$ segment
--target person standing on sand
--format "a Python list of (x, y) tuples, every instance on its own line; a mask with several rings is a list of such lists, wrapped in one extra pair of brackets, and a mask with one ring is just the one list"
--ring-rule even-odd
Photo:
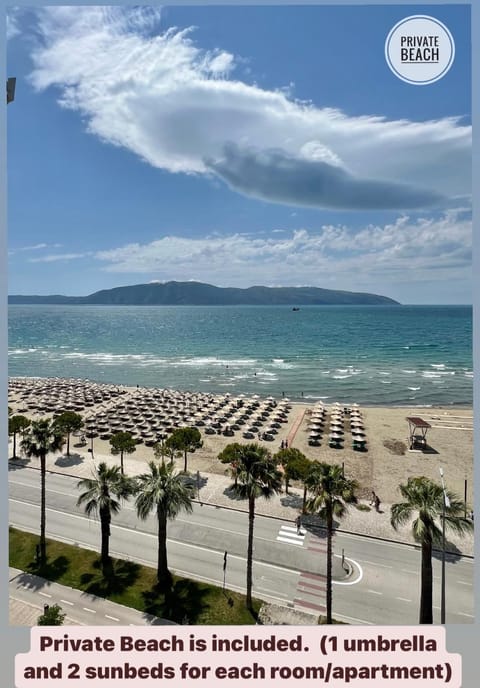
[(381, 503), (379, 498), (377, 494), (375, 497), (375, 509), (378, 514), (380, 510), (380, 505)]
[(371, 497), (371, 501), (370, 499), (369, 505), (372, 506), (375, 504), (376, 497), (376, 493), (372, 490)]

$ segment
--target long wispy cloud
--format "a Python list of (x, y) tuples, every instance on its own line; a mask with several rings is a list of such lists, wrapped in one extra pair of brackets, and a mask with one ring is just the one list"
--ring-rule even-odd
[(469, 212), (447, 211), (437, 218), (412, 219), (405, 215), (388, 225), (368, 225), (354, 233), (345, 226), (327, 225), (316, 231), (302, 229), (264, 237), (241, 234), (215, 235), (191, 239), (175, 236), (167, 236), (147, 244), (134, 243), (95, 253), (94, 257), (105, 265), (104, 269), (110, 272), (143, 275), (164, 280), (174, 279), (181, 280), (196, 279), (226, 286), (249, 286), (255, 283), (289, 286), (301, 285), (324, 286), (331, 281), (353, 288), (360, 284), (374, 284), (379, 277), (384, 284), (404, 273), (410, 281), (455, 278), (468, 279), (471, 262), (471, 220)]
[(157, 10), (87, 7), (51, 7), (37, 11), (38, 31), (41, 38), (32, 53), (34, 68), (31, 81), (37, 90), (57, 86), (61, 105), (79, 112), (86, 120), (89, 132), (105, 142), (128, 149), (153, 166), (170, 172), (218, 176), (238, 192), (276, 203), (324, 208), (381, 208), (404, 209), (436, 205), (443, 197), (470, 196), (471, 128), (454, 117), (418, 123), (406, 120), (389, 121), (379, 116), (352, 117), (340, 111), (296, 100), (281, 88), (272, 91), (240, 80), (236, 68), (240, 58), (223, 49), (207, 51), (195, 44), (192, 28), (161, 30), (161, 12)]

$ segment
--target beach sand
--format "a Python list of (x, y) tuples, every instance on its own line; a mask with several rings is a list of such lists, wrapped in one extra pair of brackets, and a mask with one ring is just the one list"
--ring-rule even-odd
[[(468, 512), (473, 508), (473, 414), (471, 408), (361, 407), (367, 442), (367, 452), (353, 451), (349, 423), (345, 422), (345, 440), (341, 449), (328, 447), (328, 428), (319, 447), (308, 446), (308, 430), (310, 405), (293, 403), (286, 423), (283, 423), (275, 440), (260, 442), (273, 453), (279, 451), (281, 439), (292, 438), (290, 446), (300, 449), (309, 459), (344, 465), (345, 476), (355, 479), (359, 485), (357, 495), (362, 503), (369, 504), (372, 489), (380, 497), (382, 513), (362, 513), (355, 509), (350, 509), (350, 515), (342, 523), (342, 527), (375, 535), (391, 537), (393, 532), (389, 524), (390, 505), (402, 500), (398, 486), (412, 476), (425, 476), (440, 483), (439, 467), (443, 468), (446, 486), (463, 500), (466, 480)], [(217, 456), (226, 445), (233, 442), (245, 443), (255, 441), (243, 439), (241, 431), (236, 431), (233, 437), (206, 434), (200, 427), (204, 447), (188, 455), (188, 469), (193, 474), (199, 471), (201, 479), (200, 500), (245, 509), (245, 504), (235, 502), (224, 492), (231, 482)], [(91, 474), (91, 456), (87, 450), (90, 444), (79, 446), (76, 438), (71, 437), (71, 458), (64, 455), (49, 458), (50, 469), (83, 476)], [(301, 500), (302, 486), (293, 484), (290, 496), (284, 494), (271, 501), (259, 503), (258, 512), (290, 519), (295, 519)], [(427, 433), (427, 451), (408, 451), (409, 426), (407, 416), (421, 417), (431, 425)], [(126, 472), (133, 475), (145, 472), (148, 461), (154, 459), (153, 448), (138, 443), (135, 453), (124, 457)], [(93, 443), (95, 461), (105, 460), (109, 463), (119, 463), (119, 457), (111, 457), (109, 441), (95, 438)], [(18, 404), (14, 395), (8, 402), (14, 413), (18, 412)], [(473, 551), (473, 542), (462, 542), (461, 551)], [(385, 446), (394, 447), (403, 442), (404, 454)], [(183, 469), (183, 458), (176, 460), (179, 469)], [(400, 539), (411, 540), (406, 530)], [(129, 394), (138, 394), (138, 390), (129, 388)], [(19, 442), (17, 437), (17, 455), (21, 456)], [(96, 412), (94, 408), (88, 410), (88, 415)]]

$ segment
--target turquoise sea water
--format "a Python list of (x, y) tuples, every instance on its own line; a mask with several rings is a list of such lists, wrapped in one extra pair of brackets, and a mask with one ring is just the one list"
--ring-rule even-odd
[(9, 306), (9, 372), (10, 376), (73, 377), (122, 384), (205, 391), (285, 396), (295, 399), (353, 402), (369, 405), (435, 405), (472, 403), (472, 309), (468, 306), (333, 306), (303, 307), (296, 313), (289, 307), (221, 307)]

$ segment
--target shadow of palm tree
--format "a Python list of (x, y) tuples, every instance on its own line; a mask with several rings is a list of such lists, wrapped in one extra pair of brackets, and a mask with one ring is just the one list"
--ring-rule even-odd
[(66, 557), (61, 555), (51, 561), (47, 559), (46, 563), (42, 565), (32, 561), (28, 566), (28, 572), (37, 576), (45, 578), (51, 581), (55, 581), (62, 577), (69, 569), (70, 563)]
[(8, 470), (19, 470), (27, 466), (30, 462), (30, 458), (22, 457), (18, 457), (13, 458), (13, 457), (9, 458), (8, 465)]
[(156, 586), (150, 590), (146, 591), (142, 594), (144, 601), (144, 610), (146, 615), (152, 615), (175, 622), (179, 624), (195, 624), (200, 615), (205, 609), (205, 604), (203, 599), (209, 592), (196, 582), (185, 579), (176, 580), (171, 590), (165, 591)]
[(291, 492), (287, 495), (281, 497), (280, 502), (283, 506), (292, 508), (297, 510), (302, 508), (303, 504), (303, 497), (296, 493)]
[(236, 492), (229, 487), (228, 487), (223, 490), (223, 494), (233, 501), (245, 501), (244, 499), (239, 496)]
[(135, 583), (139, 576), (141, 568), (138, 564), (128, 561), (116, 560), (112, 562), (111, 570), (104, 573), (101, 569), (101, 563), (99, 559), (96, 559), (93, 566), (99, 573), (89, 573), (81, 575), (81, 583), (85, 593), (105, 598), (115, 594), (121, 593), (127, 588), (131, 586)]
[(78, 465), (84, 461), (84, 457), (79, 454), (73, 453), (69, 456), (65, 455), (59, 456), (55, 461), (55, 465), (61, 467), (65, 467), (65, 468)]
[[(453, 563), (457, 563), (462, 557), (462, 553), (460, 549), (453, 543), (446, 540), (445, 547), (445, 558), (446, 562)], [(443, 556), (441, 546), (436, 545), (433, 550), (432, 553), (433, 558), (441, 561)]]

